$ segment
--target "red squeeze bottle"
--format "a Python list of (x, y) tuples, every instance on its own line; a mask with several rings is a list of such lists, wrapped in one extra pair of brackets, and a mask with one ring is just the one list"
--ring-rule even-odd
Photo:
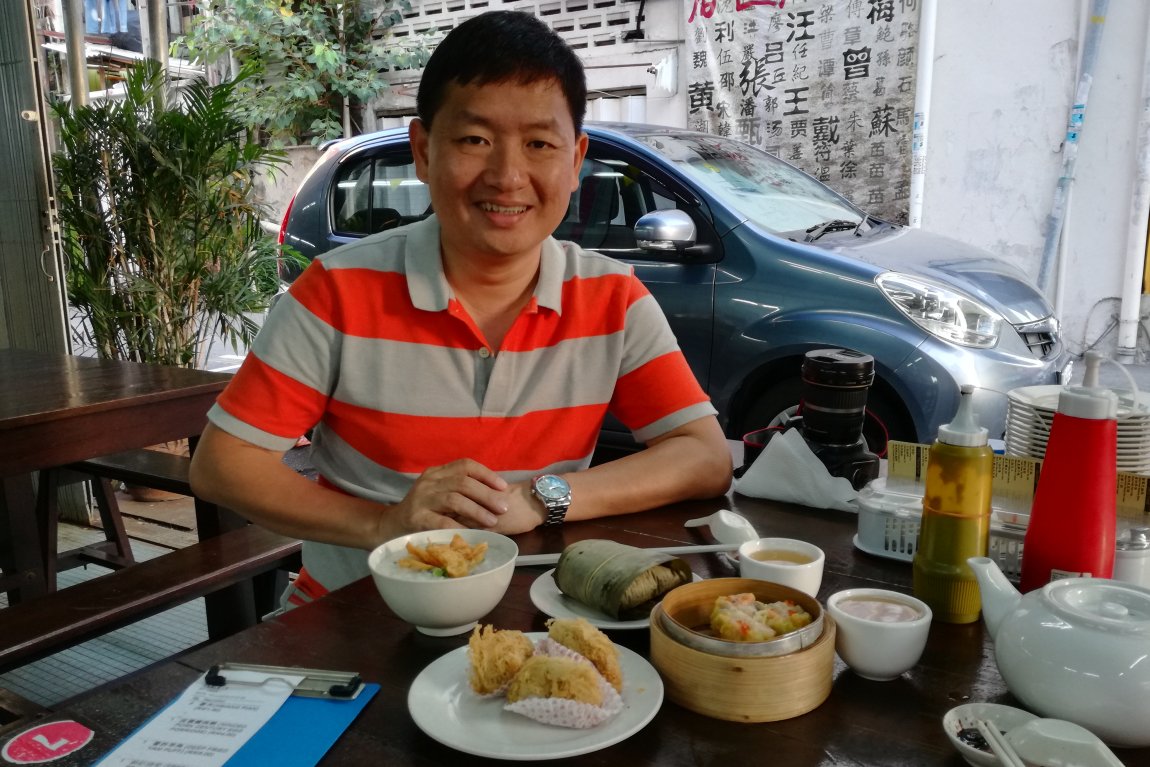
[(1117, 396), (1107, 388), (1075, 387), (1061, 392), (1049, 438), (1022, 550), (1021, 587), (1023, 592), (1034, 590), (1053, 580), (1069, 577), (1111, 578), (1113, 569), (1116, 539), (1117, 445)]

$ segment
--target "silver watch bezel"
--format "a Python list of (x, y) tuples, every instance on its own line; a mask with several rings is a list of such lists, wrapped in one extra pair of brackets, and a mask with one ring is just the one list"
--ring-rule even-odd
[[(563, 478), (553, 474), (542, 474), (533, 478), (531, 488), (532, 494), (542, 502), (546, 512), (543, 525), (548, 526), (562, 524), (564, 520), (571, 501), (571, 491), (569, 483)], [(552, 489), (555, 484), (567, 490), (561, 495), (555, 495)], [(547, 487), (540, 486), (543, 480), (548, 480)]]

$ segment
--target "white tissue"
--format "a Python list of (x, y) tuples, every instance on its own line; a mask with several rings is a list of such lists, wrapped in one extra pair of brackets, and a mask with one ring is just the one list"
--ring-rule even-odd
[[(620, 713), (624, 706), (622, 697), (609, 682), (596, 672), (603, 699), (601, 706), (567, 699), (531, 697), (504, 704), (504, 709), (550, 725), (584, 729), (597, 726)], [(536, 654), (563, 657), (593, 666), (584, 656), (547, 637), (540, 640), (535, 647)]]
[(772, 437), (761, 453), (734, 484), (734, 490), (744, 495), (821, 508), (855, 511), (858, 494), (846, 478), (832, 476), (825, 466), (811, 450), (798, 429), (789, 429)]

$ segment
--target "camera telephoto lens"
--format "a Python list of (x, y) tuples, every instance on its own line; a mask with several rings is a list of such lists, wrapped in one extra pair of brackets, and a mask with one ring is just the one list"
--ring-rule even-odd
[(806, 353), (802, 367), (801, 410), (804, 436), (808, 441), (830, 446), (854, 446), (861, 436), (864, 423), (868, 390), (874, 378), (874, 358), (870, 355), (847, 349), (821, 349)]

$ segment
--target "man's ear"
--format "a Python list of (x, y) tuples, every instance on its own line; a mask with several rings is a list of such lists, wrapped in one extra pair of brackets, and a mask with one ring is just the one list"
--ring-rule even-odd
[(581, 132), (578, 137), (575, 145), (573, 174), (571, 191), (574, 192), (579, 188), (580, 182), (580, 169), (589, 147), (589, 139), (586, 133)]
[(409, 139), (415, 165), (417, 178), (426, 183), (428, 182), (429, 157), (429, 134), (427, 128), (420, 119), (416, 117), (409, 125)]

